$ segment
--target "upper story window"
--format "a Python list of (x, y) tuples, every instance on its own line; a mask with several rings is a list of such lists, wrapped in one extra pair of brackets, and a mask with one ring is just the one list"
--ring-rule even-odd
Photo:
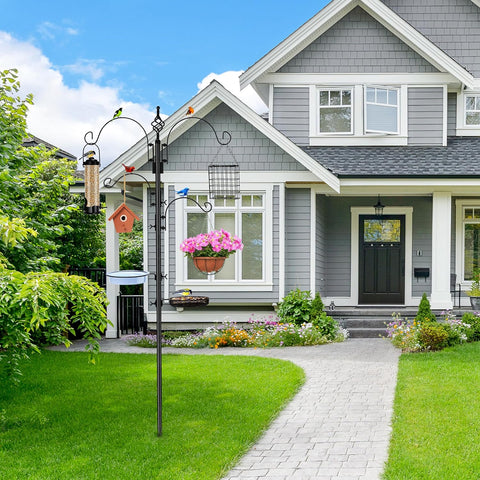
[(480, 95), (465, 95), (465, 125), (480, 126)]
[(319, 133), (344, 134), (350, 134), (353, 132), (352, 127), (352, 89), (319, 89)]
[(374, 133), (399, 134), (399, 98), (398, 89), (394, 88), (374, 87), (367, 86), (365, 89), (365, 133)]
[(317, 138), (321, 141), (336, 138), (336, 142), (347, 141), (347, 137), (354, 139), (362, 138), (367, 141), (378, 142), (378, 136), (391, 137), (385, 141), (398, 141), (393, 136), (406, 135), (406, 127), (401, 125), (402, 112), (406, 116), (406, 90), (401, 95), (402, 89), (390, 86), (364, 85), (357, 84), (352, 86), (319, 86), (315, 87), (315, 109), (316, 115), (312, 116), (310, 125), (311, 138)]

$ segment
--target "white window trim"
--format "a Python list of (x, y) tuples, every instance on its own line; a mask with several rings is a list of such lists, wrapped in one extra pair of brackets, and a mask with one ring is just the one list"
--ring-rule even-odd
[[(273, 216), (268, 213), (272, 211), (273, 195), (273, 185), (262, 186), (259, 190), (258, 185), (242, 183), (242, 190), (240, 194), (262, 194), (264, 198), (264, 207), (251, 207), (252, 211), (263, 211), (264, 253), (263, 280), (211, 280), (207, 277), (203, 280), (190, 280), (186, 278), (187, 272), (187, 263), (184, 254), (177, 247), (175, 257), (176, 267), (175, 265), (176, 278), (175, 289), (196, 287), (204, 291), (273, 291)], [(186, 213), (185, 202), (176, 202), (175, 209), (176, 219), (182, 219), (176, 222), (175, 231), (176, 245), (179, 245), (186, 237)], [(208, 184), (198, 184), (190, 189), (195, 192), (208, 192)], [(236, 267), (238, 269), (239, 257), (235, 255)], [(175, 184), (175, 190), (182, 188), (180, 184)], [(229, 208), (225, 207), (225, 212)]]
[[(365, 135), (374, 134), (395, 135), (399, 135), (401, 126), (400, 123), (400, 110), (401, 106), (400, 99), (400, 89), (397, 87), (384, 86), (376, 85), (368, 85), (368, 84), (364, 86), (364, 99), (363, 103), (364, 109), (364, 129)], [(379, 130), (367, 129), (367, 105), (375, 105), (396, 108), (397, 126), (397, 131), (383, 131)], [(389, 91), (395, 91), (397, 95), (397, 101), (396, 105), (385, 104), (376, 102), (369, 102), (367, 99), (367, 88), (378, 89), (383, 89)]]
[[(342, 85), (334, 85), (330, 84), (320, 85), (310, 85), (309, 90), (309, 132), (310, 146), (389, 146), (408, 146), (408, 87), (406, 84), (399, 85), (391, 85), (365, 84)], [(399, 130), (398, 134), (382, 133), (364, 133), (364, 89), (366, 86), (377, 87), (381, 87), (389, 89), (398, 89), (399, 98), (398, 107), (398, 124)], [(353, 134), (331, 133), (318, 134), (318, 128), (319, 117), (318, 110), (319, 89), (346, 89), (349, 87), (353, 89), (352, 100), (352, 122)]]
[(480, 125), (466, 125), (466, 96), (480, 96), (480, 91), (465, 90), (458, 93), (457, 98), (457, 123), (456, 136), (480, 136)]
[[(316, 135), (322, 136), (326, 136), (351, 135), (354, 133), (354, 117), (355, 95), (354, 86), (317, 86), (316, 113)], [(320, 113), (322, 108), (337, 108), (335, 107), (341, 108), (350, 107), (350, 131), (338, 132), (320, 132)], [(336, 105), (320, 106), (320, 95), (322, 91), (329, 91), (327, 92), (336, 91), (350, 91), (350, 105), (348, 106), (341, 105), (335, 106)]]
[[(457, 278), (457, 282), (466, 287), (470, 287), (472, 282), (464, 279), (464, 246), (465, 242), (464, 219), (464, 209), (469, 207), (474, 208), (480, 208), (480, 198), (474, 198), (472, 199), (462, 199), (456, 200), (456, 210), (455, 214), (456, 222), (456, 232), (455, 237), (456, 241), (455, 266), (455, 271)], [(468, 222), (472, 224), (476, 222)]]

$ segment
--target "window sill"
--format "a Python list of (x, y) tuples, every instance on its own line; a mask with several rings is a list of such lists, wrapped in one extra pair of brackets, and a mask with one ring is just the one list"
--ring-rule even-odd
[(327, 136), (310, 136), (310, 146), (404, 146), (408, 145), (408, 137), (398, 135), (370, 134), (372, 135), (354, 136), (345, 135)]
[(176, 289), (185, 289), (183, 288), (197, 289), (203, 292), (218, 291), (262, 291), (269, 292), (273, 290), (273, 283), (255, 283), (251, 282), (247, 283), (237, 282), (232, 281), (230, 282), (221, 281), (215, 282), (216, 281), (211, 282), (207, 280), (194, 280), (186, 282), (174, 284)]

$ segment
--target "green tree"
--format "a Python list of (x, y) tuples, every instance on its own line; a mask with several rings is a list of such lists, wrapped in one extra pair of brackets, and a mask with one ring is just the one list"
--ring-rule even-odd
[(73, 202), (68, 190), (73, 182), (74, 163), (64, 160), (57, 160), (44, 147), (22, 148), (22, 142), (26, 135), (26, 117), (28, 105), (32, 103), (32, 97), (28, 96), (23, 100), (17, 95), (20, 87), (15, 70), (0, 71), (0, 322), (0, 370), (17, 379), (20, 372), (20, 360), (28, 357), (32, 351), (38, 351), (38, 341), (43, 339), (53, 343), (69, 343), (64, 333), (73, 331), (72, 323), (90, 340), (88, 348), (93, 354), (99, 349), (97, 340), (107, 324), (105, 292), (85, 278), (48, 271), (45, 269), (59, 267), (61, 263), (60, 245), (66, 234), (74, 230), (72, 212), (78, 212), (78, 203)]

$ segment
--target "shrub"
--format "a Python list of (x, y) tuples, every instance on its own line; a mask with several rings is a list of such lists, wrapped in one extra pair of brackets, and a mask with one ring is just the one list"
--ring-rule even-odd
[(470, 325), (470, 329), (468, 341), (480, 341), (480, 312), (465, 312), (462, 317), (462, 323)]
[(436, 316), (432, 313), (430, 303), (427, 297), (426, 293), (424, 293), (420, 302), (416, 317), (414, 318), (418, 322), (422, 322), (426, 320), (429, 321), (436, 321)]
[(449, 345), (449, 333), (448, 329), (444, 325), (431, 322), (426, 322), (420, 326), (418, 337), (420, 345), (425, 349), (434, 351), (435, 350), (440, 350), (445, 347)]
[(338, 322), (324, 312), (320, 313), (313, 318), (312, 323), (320, 332), (324, 336), (329, 340), (333, 340), (336, 338), (338, 330), (339, 330), (339, 326)]
[(310, 291), (302, 291), (298, 288), (290, 292), (279, 305), (278, 310), (278, 315), (284, 322), (293, 322), (299, 325), (303, 323), (308, 323), (310, 320), (312, 305), (311, 295)]

